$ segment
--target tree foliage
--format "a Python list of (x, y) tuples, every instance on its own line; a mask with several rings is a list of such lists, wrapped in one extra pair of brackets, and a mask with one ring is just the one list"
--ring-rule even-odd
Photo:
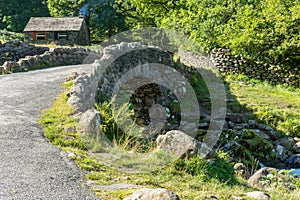
[(18, 32), (22, 32), (30, 18), (30, 17), (39, 16), (49, 16), (49, 12), (45, 2), (44, 0), (29, 0), (25, 1), (21, 0), (1, 0), (0, 3), (0, 28), (2, 29), (6, 29), (10, 31)]
[(80, 9), (85, 4), (90, 1), (88, 0), (47, 0), (48, 6), (51, 16), (57, 17), (64, 16), (78, 16)]
[(219, 47), (232, 49), (234, 53), (242, 55), (253, 60), (282, 65), (287, 66), (291, 69), (297, 70), (300, 59), (300, 0), (200, 0), (157, 0), (153, 1), (147, 0), (128, 0), (134, 5), (139, 15), (144, 17), (147, 21), (151, 20), (159, 27), (177, 30), (189, 36), (196, 41), (208, 51)]

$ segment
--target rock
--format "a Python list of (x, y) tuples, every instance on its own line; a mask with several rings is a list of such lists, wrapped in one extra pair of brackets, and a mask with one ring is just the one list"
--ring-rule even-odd
[(300, 141), (298, 142), (295, 144), (294, 144), (292, 148), (295, 153), (300, 153)]
[(266, 132), (273, 140), (279, 139), (279, 137), (275, 130), (271, 127), (267, 125), (263, 124), (259, 124), (258, 126), (258, 130), (259, 129)]
[(277, 145), (278, 144), (282, 146), (286, 149), (290, 151), (292, 150), (295, 143), (294, 142), (293, 138), (291, 137), (284, 137), (282, 138), (277, 141)]
[(20, 69), (20, 67), (19, 63), (12, 61), (7, 61), (1, 66), (3, 67), (5, 71), (14, 71), (18, 69)]
[(295, 137), (293, 138), (296, 143), (300, 142), (300, 138), (299, 137)]
[(300, 154), (292, 154), (286, 161), (286, 165), (287, 163), (290, 167), (295, 168), (300, 168)]
[(1, 65), (0, 67), (0, 74), (2, 74), (6, 71), (5, 70)]
[(250, 120), (248, 121), (249, 127), (249, 128), (253, 129), (256, 128), (256, 124), (257, 124), (255, 120)]
[(76, 158), (76, 154), (71, 152), (68, 152), (67, 157), (70, 158), (75, 159)]
[(259, 191), (252, 191), (254, 192), (249, 192), (245, 193), (246, 196), (254, 199), (261, 200), (269, 200), (271, 199), (269, 195), (263, 192)]
[(236, 174), (242, 176), (240, 177), (249, 178), (249, 174), (250, 175), (246, 166), (242, 163), (236, 163), (234, 166), (235, 172)]
[(269, 174), (275, 174), (280, 170), (278, 170), (274, 168), (266, 167), (267, 168), (262, 168), (255, 172), (248, 180), (248, 184), (253, 187), (258, 187), (262, 188), (265, 186), (260, 182), (264, 180), (265, 179), (263, 178)]
[(94, 134), (94, 133), (98, 132), (99, 127), (100, 123), (100, 114), (97, 110), (93, 109), (90, 109), (83, 113), (80, 119), (80, 123), (82, 126), (82, 131), (84, 135)]
[(262, 138), (269, 140), (270, 138), (270, 136), (266, 133), (265, 132), (258, 129), (251, 129), (254, 131), (259, 134)]
[(239, 114), (235, 113), (231, 114), (228, 113), (228, 115), (227, 113), (228, 117), (230, 120), (231, 121), (234, 123), (241, 123), (243, 121), (244, 117), (244, 115), (243, 114)]
[(79, 75), (77, 72), (72, 72), (71, 74), (66, 77), (65, 82), (72, 81), (76, 79)]
[(288, 157), (290, 153), (287, 149), (284, 149), (286, 148), (282, 146), (278, 144), (277, 146), (276, 144), (276, 148), (272, 151), (275, 153), (276, 158), (282, 162), (286, 160)]
[(21, 45), (21, 47), (28, 47), (30, 45), (26, 42), (22, 42)]
[(231, 200), (244, 200), (244, 198), (243, 197), (235, 196), (231, 196)]
[(144, 188), (137, 191), (131, 195), (125, 198), (124, 200), (179, 200), (179, 196), (174, 193), (166, 189), (158, 188), (160, 189), (152, 189)]
[(201, 150), (204, 150), (206, 154), (207, 153), (206, 157), (213, 156), (214, 154), (212, 150), (207, 150), (210, 152), (207, 152), (205, 149), (210, 149), (207, 146), (207, 148), (199, 141), (183, 132), (178, 130), (172, 130), (163, 135), (158, 136), (156, 140), (157, 146), (157, 148), (173, 154), (177, 157), (180, 158), (189, 158), (193, 156), (198, 154), (199, 156), (201, 145), (202, 147), (206, 148)]

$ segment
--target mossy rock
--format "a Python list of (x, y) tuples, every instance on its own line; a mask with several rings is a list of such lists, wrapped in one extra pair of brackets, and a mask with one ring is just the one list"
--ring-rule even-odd
[(220, 136), (219, 141), (218, 141), (220, 145), (224, 145), (230, 141), (233, 141), (236, 136), (236, 133), (232, 130), (225, 130), (227, 131), (222, 131), (221, 135)]
[(251, 151), (252, 151), (256, 154), (259, 155), (259, 153), (268, 153), (273, 149), (273, 145), (272, 142), (271, 142), (266, 139), (262, 137), (254, 131), (252, 130), (247, 130), (242, 134), (241, 138), (238, 142), (244, 146)]

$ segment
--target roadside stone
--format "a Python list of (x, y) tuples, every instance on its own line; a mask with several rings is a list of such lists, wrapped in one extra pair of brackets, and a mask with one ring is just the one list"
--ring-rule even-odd
[(124, 199), (125, 200), (151, 200), (180, 200), (178, 196), (174, 192), (168, 191), (170, 190), (159, 188), (161, 189), (152, 189), (145, 188), (141, 189), (129, 196)]
[(90, 109), (83, 113), (80, 119), (80, 123), (82, 126), (82, 131), (84, 135), (96, 134), (94, 132), (99, 129), (100, 121), (100, 114), (97, 110), (93, 109)]
[(75, 159), (76, 158), (76, 154), (71, 152), (69, 152), (67, 156), (69, 158)]
[(19, 69), (20, 69), (20, 67), (19, 63), (12, 61), (7, 61), (1, 66), (3, 67), (5, 71), (13, 71)]
[(246, 196), (254, 199), (261, 200), (269, 200), (271, 199), (269, 195), (263, 192), (259, 191), (252, 191), (254, 192), (249, 192), (245, 193)]

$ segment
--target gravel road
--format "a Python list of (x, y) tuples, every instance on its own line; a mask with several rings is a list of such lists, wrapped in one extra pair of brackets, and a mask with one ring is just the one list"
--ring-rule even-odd
[(77, 200), (97, 199), (84, 183), (83, 173), (77, 167), (74, 162), (67, 158), (65, 154), (57, 148), (49, 144), (43, 135), (41, 127), (37, 122), (41, 110), (48, 108), (55, 99), (63, 90), (60, 86), (66, 76), (73, 72), (88, 66), (79, 65), (73, 66), (60, 67), (2, 76), (0, 76), (0, 200), (6, 200), (10, 199), (19, 200), (34, 200), (39, 199), (52, 200), (66, 200), (68, 199)]

